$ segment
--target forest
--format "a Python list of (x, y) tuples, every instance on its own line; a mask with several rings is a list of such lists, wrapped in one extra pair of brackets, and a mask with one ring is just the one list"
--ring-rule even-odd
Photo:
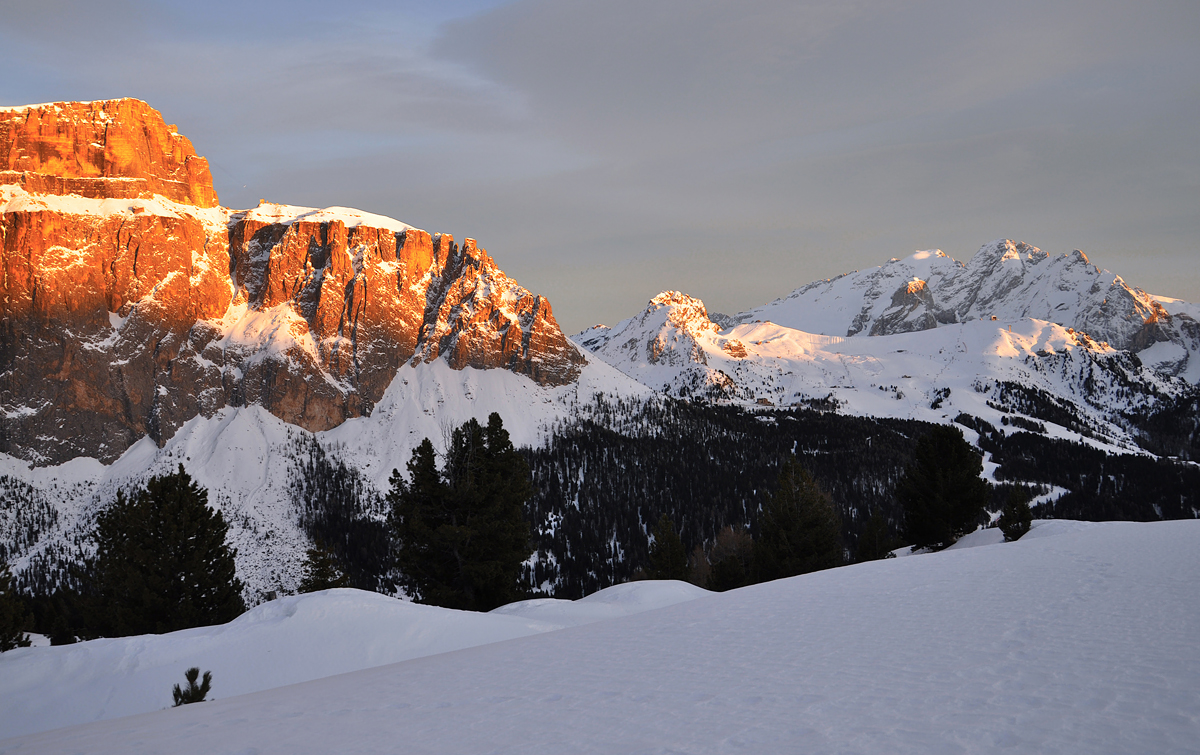
[[(645, 575), (650, 568), (651, 532), (664, 514), (672, 522), (687, 554), (710, 552), (720, 536), (756, 539), (761, 511), (774, 490), (783, 465), (794, 458), (830, 498), (840, 517), (844, 561), (856, 560), (868, 522), (876, 549), (881, 521), (892, 546), (902, 546), (903, 514), (894, 494), (920, 438), (935, 426), (918, 421), (845, 416), (818, 408), (741, 408), (667, 399), (639, 402), (611, 401), (598, 397), (584, 418), (557, 423), (541, 447), (517, 449), (527, 462), (533, 492), (523, 506), (533, 554), (524, 562), (522, 583), (530, 595), (575, 598)], [(1056, 420), (1060, 407), (1030, 392), (1009, 391), (1005, 397), (1008, 410), (999, 427), (963, 413), (954, 420), (997, 467), (988, 510), (998, 513), (1014, 488), (1034, 502), (1034, 516), (1097, 520), (1146, 520), (1188, 518), (1200, 516), (1200, 467), (1183, 459), (1132, 453), (1118, 454), (1046, 436), (1044, 422)], [(312, 542), (332, 555), (351, 586), (392, 594), (403, 580), (396, 568), (395, 540), (389, 528), (387, 495), (313, 437), (299, 434), (289, 455), (294, 469), (290, 493), (301, 527)], [(23, 550), (54, 524), (55, 510), (42, 493), (8, 477), (0, 480), (0, 539)], [(72, 586), (71, 566), (83, 553), (84, 542), (72, 542), (43, 553), (15, 577), (19, 590), (33, 598), (31, 607), (41, 620), (55, 615), (53, 595)], [(1131, 423), (1146, 429), (1143, 439), (1189, 457), (1195, 446), (1195, 416), (1190, 398), (1153, 417), (1131, 418)]]

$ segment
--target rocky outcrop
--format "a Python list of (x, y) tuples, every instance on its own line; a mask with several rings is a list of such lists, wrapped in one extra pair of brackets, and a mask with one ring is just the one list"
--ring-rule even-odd
[(389, 219), (340, 208), (319, 211), (268, 204), (237, 213), (218, 207), (205, 160), (158, 113), (137, 100), (94, 103), (63, 103), (0, 111), (0, 179), (0, 287), (0, 450), (39, 463), (58, 463), (80, 455), (111, 461), (143, 435), (162, 443), (189, 419), (229, 406), (259, 404), (284, 420), (317, 432), (370, 412), (403, 363), (444, 357), (454, 368), (509, 369), (547, 386), (573, 382), (584, 360), (561, 333), (548, 302), (509, 279), (471, 238), (459, 247), (448, 234), (433, 235)]
[(29, 192), (97, 198), (151, 198), (157, 194), (172, 201), (206, 208), (218, 205), (206, 159), (197, 156), (189, 140), (177, 132), (176, 126), (165, 124), (160, 114), (138, 99), (107, 100), (109, 101), (57, 103), (0, 110), (0, 184), (17, 184)]
[(893, 294), (890, 307), (884, 311), (872, 325), (870, 335), (876, 335), (918, 331), (936, 327), (938, 320), (934, 313), (935, 305), (934, 298), (925, 281), (919, 279), (915, 279), (904, 284)]

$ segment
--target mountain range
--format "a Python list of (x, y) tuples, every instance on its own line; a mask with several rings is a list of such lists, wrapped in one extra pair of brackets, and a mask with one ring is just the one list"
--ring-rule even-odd
[[(1194, 456), (1200, 356), (1200, 306), (1149, 294), (1092, 265), (1081, 251), (1055, 257), (1025, 244), (1004, 240), (984, 245), (966, 264), (932, 251), (799, 288), (780, 300), (731, 316), (708, 313), (701, 301), (675, 291), (654, 296), (644, 311), (610, 328), (598, 325), (568, 340), (557, 325), (549, 301), (522, 288), (477, 244), (349, 208), (303, 208), (266, 202), (242, 211), (220, 206), (205, 159), (147, 103), (128, 99), (0, 109), (0, 232), (3, 294), (0, 345), (0, 544), (27, 589), (49, 590), (84, 549), (93, 518), (120, 491), (182, 463), (226, 515), (251, 603), (272, 591), (294, 589), (300, 556), (311, 540), (303, 519), (313, 468), (351, 477), (363, 492), (350, 514), (379, 523), (388, 478), (425, 436), (439, 443), (462, 421), (498, 410), (518, 446), (546, 449), (567, 424), (590, 423), (614, 434), (636, 435), (646, 411), (678, 404), (743, 408), (769, 422), (778, 410), (946, 423), (958, 421), (981, 447), (990, 427), (1146, 458)], [(562, 513), (546, 512), (534, 530), (551, 538)], [(613, 541), (614, 554), (634, 546)]]
[(965, 265), (938, 251), (918, 252), (908, 258), (800, 287), (786, 297), (736, 315), (709, 314), (700, 300), (672, 290), (654, 297), (643, 312), (612, 327), (596, 326), (572, 337), (580, 345), (648, 386), (680, 398), (775, 406), (811, 405), (862, 416), (910, 417), (945, 423), (963, 411), (998, 423), (1004, 414), (1021, 413), (1022, 397), (1037, 391), (1054, 397), (1073, 418), (1054, 433), (1077, 440), (1091, 439), (1124, 449), (1137, 449), (1141, 431), (1131, 416), (1155, 413), (1164, 401), (1193, 394), (1200, 372), (1200, 308), (1185, 302), (1151, 295), (1090, 264), (1081, 250), (1057, 258), (1024, 243), (1000, 240), (984, 245)]

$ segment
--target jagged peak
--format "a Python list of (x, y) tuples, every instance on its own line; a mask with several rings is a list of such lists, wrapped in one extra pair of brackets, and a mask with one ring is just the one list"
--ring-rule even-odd
[(670, 307), (682, 306), (689, 307), (697, 307), (707, 313), (701, 300), (676, 290), (666, 290), (653, 297), (648, 303), (647, 310), (651, 311), (665, 306)]
[(966, 266), (972, 269), (991, 268), (1009, 260), (1027, 261), (1035, 264), (1048, 258), (1049, 254), (1036, 247), (1024, 242), (1004, 238), (994, 240), (981, 246)]
[(667, 310), (666, 323), (676, 328), (694, 334), (706, 330), (719, 330), (719, 326), (711, 320), (703, 302), (699, 299), (678, 291), (664, 291), (651, 299), (643, 316), (648, 316), (663, 309)]

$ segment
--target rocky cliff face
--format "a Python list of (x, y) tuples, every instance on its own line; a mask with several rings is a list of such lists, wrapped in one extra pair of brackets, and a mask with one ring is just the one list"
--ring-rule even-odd
[(152, 198), (157, 195), (176, 202), (207, 208), (218, 205), (206, 159), (197, 156), (189, 140), (164, 122), (160, 114), (139, 100), (126, 99), (80, 103), (58, 103), (0, 110), (0, 184), (16, 184), (30, 192), (98, 198)]
[(0, 450), (39, 463), (57, 463), (82, 455), (112, 461), (144, 434), (162, 443), (189, 419), (226, 407), (258, 403), (282, 419), (310, 430), (323, 430), (370, 412), (404, 361), (445, 358), (452, 367), (505, 368), (547, 385), (574, 381), (584, 360), (560, 332), (548, 302), (509, 279), (471, 238), (457, 246), (448, 234), (432, 235), (390, 219), (341, 208), (319, 211), (268, 204), (240, 213), (219, 208), (205, 160), (151, 108), (135, 99), (93, 103), (62, 103), (0, 111), (0, 174), (0, 240), (3, 300), (0, 304)]

